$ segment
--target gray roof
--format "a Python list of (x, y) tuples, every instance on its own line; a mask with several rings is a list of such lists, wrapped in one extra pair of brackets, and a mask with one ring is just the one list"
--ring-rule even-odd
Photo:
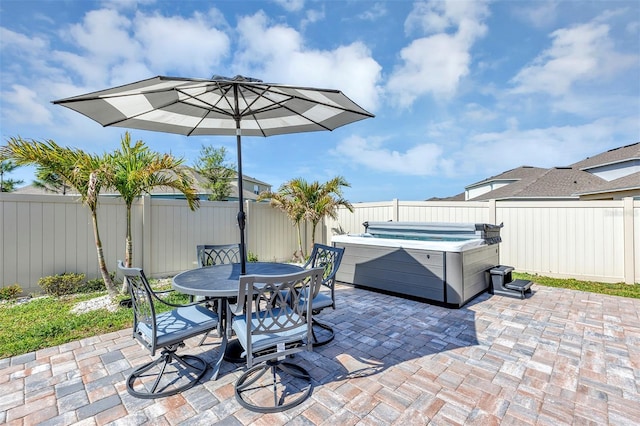
[(517, 168), (509, 170), (498, 175), (490, 177), (478, 182), (472, 184), (465, 187), (468, 189), (477, 186), (492, 182), (508, 180), (525, 180), (535, 178), (542, 175), (548, 169), (529, 166), (522, 166)]
[(598, 185), (594, 185), (593, 187), (581, 192), (576, 193), (579, 195), (596, 194), (598, 193), (620, 191), (635, 190), (640, 190), (640, 172), (636, 172), (611, 181), (606, 181)]
[(533, 198), (578, 198), (575, 194), (606, 182), (605, 180), (587, 172), (582, 171), (567, 167), (558, 168), (530, 170), (532, 168), (521, 168), (523, 173), (518, 174), (516, 169), (509, 171), (509, 176), (522, 176), (517, 182), (499, 188), (471, 199), (475, 201), (494, 199)]
[[(205, 180), (201, 175), (191, 168), (187, 168), (188, 172), (194, 180), (195, 184), (196, 193), (201, 199), (205, 199), (207, 195), (210, 191), (204, 187)], [(44, 195), (62, 195), (52, 192), (48, 192), (33, 185), (29, 185), (15, 189), (14, 193), (19, 194)], [(174, 188), (162, 186), (153, 188), (150, 196), (170, 196), (174, 195), (179, 197), (183, 194)], [(238, 193), (237, 179), (234, 178), (231, 182), (231, 192), (229, 196), (230, 199), (238, 199)], [(255, 200), (258, 196), (251, 190), (243, 187), (243, 198), (247, 200)], [(271, 185), (246, 175), (243, 180), (264, 186), (271, 187)], [(112, 191), (102, 191), (100, 195), (111, 196), (119, 195)], [(74, 190), (69, 190), (65, 195), (80, 195)]]
[(624, 161), (640, 159), (640, 142), (617, 148), (612, 149), (597, 155), (585, 159), (571, 165), (571, 167), (578, 169), (586, 169), (595, 167)]
[[(503, 181), (513, 181), (506, 185), (470, 199), (476, 201), (493, 199), (546, 198), (577, 198), (581, 195), (632, 190), (640, 190), (640, 173), (636, 172), (609, 182), (587, 171), (593, 168), (604, 165), (640, 160), (640, 142), (609, 150), (575, 163), (567, 167), (557, 167), (549, 169), (527, 166), (518, 167), (469, 185), (464, 189), (469, 190), (480, 186)], [(452, 197), (442, 199), (449, 200), (459, 199), (460, 194)]]

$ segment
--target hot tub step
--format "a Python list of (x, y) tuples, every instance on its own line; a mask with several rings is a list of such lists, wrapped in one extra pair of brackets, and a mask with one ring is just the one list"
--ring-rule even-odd
[(532, 282), (528, 280), (527, 280), (518, 279), (511, 282), (505, 284), (505, 287), (511, 289), (525, 292), (530, 289), (531, 285), (532, 287)]

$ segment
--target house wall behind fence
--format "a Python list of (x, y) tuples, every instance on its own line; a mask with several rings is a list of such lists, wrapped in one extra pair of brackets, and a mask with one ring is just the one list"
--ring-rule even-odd
[[(362, 233), (364, 221), (399, 221), (503, 223), (500, 263), (515, 266), (516, 271), (607, 282), (640, 282), (640, 202), (629, 198), (618, 201), (532, 202), (411, 202), (397, 201), (354, 204), (354, 213), (340, 208), (337, 220), (327, 220), (317, 231), (317, 241), (330, 244), (332, 235), (339, 232)], [(89, 210), (74, 197), (0, 194), (0, 284), (4, 287), (17, 283), (27, 292), (40, 292), (37, 282), (40, 277), (67, 272), (85, 273), (88, 278), (100, 277)], [(199, 210), (190, 211), (184, 201), (143, 198), (133, 204), (132, 218), (135, 266), (142, 266), (148, 275), (154, 277), (166, 276), (195, 267), (195, 245), (238, 243), (237, 203), (203, 201)], [(247, 249), (264, 261), (289, 261), (297, 248), (296, 229), (284, 214), (265, 203), (247, 202), (245, 209), (247, 216)], [(100, 201), (98, 213), (101, 238), (108, 269), (115, 272), (117, 259), (124, 259), (124, 243), (126, 223), (124, 203), (120, 199), (105, 198)], [(312, 243), (309, 226), (303, 226), (303, 244), (307, 252)]]

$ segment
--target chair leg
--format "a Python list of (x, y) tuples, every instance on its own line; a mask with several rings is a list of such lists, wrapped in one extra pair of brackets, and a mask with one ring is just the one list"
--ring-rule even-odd
[[(216, 300), (212, 302), (214, 303), (207, 303), (207, 306), (211, 309), (217, 311), (219, 318), (222, 318), (221, 309), (222, 303), (218, 303), (220, 302)], [(198, 346), (202, 346), (205, 340), (206, 340), (210, 333), (210, 331), (209, 331), (204, 334), (198, 344)], [(224, 330), (221, 330), (221, 323), (219, 320), (216, 330), (219, 337), (221, 337)]]
[[(307, 371), (298, 365), (278, 360), (270, 360), (265, 363), (259, 364), (246, 371), (237, 381), (235, 387), (236, 400), (244, 407), (252, 411), (263, 413), (271, 413), (285, 411), (302, 403), (310, 396), (313, 388), (311, 377)], [(267, 402), (272, 398), (265, 393), (273, 393), (273, 402), (270, 406)], [(269, 380), (265, 380), (268, 376)]]
[[(164, 349), (157, 359), (134, 370), (127, 379), (127, 390), (132, 396), (144, 399), (159, 398), (173, 395), (193, 387), (204, 375), (208, 369), (208, 365), (204, 359), (193, 355), (184, 355), (180, 356), (175, 353), (175, 348)], [(148, 383), (153, 380), (153, 384), (149, 388)]]
[[(322, 346), (327, 344), (332, 341), (335, 337), (335, 333), (333, 329), (329, 324), (323, 323), (319, 321), (312, 317), (312, 330), (313, 346)], [(320, 331), (324, 330), (323, 335), (327, 334), (329, 335), (319, 338), (316, 332), (319, 328), (319, 332)]]

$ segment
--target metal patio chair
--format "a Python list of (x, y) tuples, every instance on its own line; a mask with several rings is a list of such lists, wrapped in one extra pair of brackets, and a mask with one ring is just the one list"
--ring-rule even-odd
[(226, 244), (224, 245), (197, 245), (196, 249), (197, 261), (199, 267), (209, 266), (223, 264), (236, 263), (240, 263), (240, 249), (239, 244)]
[[(322, 346), (332, 341), (335, 336), (335, 332), (331, 326), (318, 320), (315, 316), (328, 307), (335, 309), (335, 277), (344, 253), (344, 248), (334, 247), (316, 243), (313, 247), (312, 252), (308, 260), (304, 266), (305, 269), (321, 267), (323, 271), (322, 287), (329, 289), (322, 292), (320, 287), (312, 294), (312, 309), (314, 316), (312, 322), (313, 327), (312, 330), (314, 346)], [(299, 303), (305, 304), (306, 300), (306, 293), (300, 297)]]
[[(197, 302), (186, 305), (179, 305), (167, 302), (161, 298), (161, 294), (167, 292), (156, 292), (152, 290), (142, 269), (124, 267), (123, 262), (119, 260), (118, 267), (121, 273), (128, 279), (133, 311), (133, 337), (154, 356), (159, 349), (161, 353), (158, 358), (135, 369), (126, 380), (127, 391), (133, 396), (146, 399), (170, 396), (193, 387), (204, 375), (208, 368), (208, 364), (203, 358), (193, 355), (178, 355), (177, 350), (184, 345), (184, 340), (210, 331), (218, 326), (219, 320), (218, 315)], [(169, 306), (171, 310), (159, 313), (157, 309), (161, 304)]]
[[(223, 244), (217, 245), (205, 244), (205, 245), (196, 245), (196, 256), (198, 267), (204, 267), (224, 264), (239, 263), (240, 261), (240, 248), (239, 244)], [(226, 313), (220, 312), (220, 307), (215, 300), (207, 301), (209, 308), (217, 312), (220, 317)], [(201, 346), (209, 335), (209, 332), (203, 335), (198, 345)], [(223, 331), (218, 326), (217, 331), (219, 336)], [(199, 301), (206, 300), (206, 299), (200, 297), (193, 299)]]
[(309, 373), (302, 367), (286, 360), (292, 355), (305, 350), (311, 351), (313, 346), (310, 338), (312, 313), (310, 301), (305, 304), (299, 303), (299, 296), (308, 287), (313, 291), (321, 286), (323, 269), (316, 268), (285, 275), (247, 275), (240, 278), (238, 298), (238, 315), (234, 317), (232, 327), (244, 351), (242, 355), (246, 357), (247, 369), (236, 381), (235, 392), (237, 400), (243, 407), (256, 412), (269, 413), (283, 411), (298, 405), (308, 398), (312, 391), (312, 382)]

